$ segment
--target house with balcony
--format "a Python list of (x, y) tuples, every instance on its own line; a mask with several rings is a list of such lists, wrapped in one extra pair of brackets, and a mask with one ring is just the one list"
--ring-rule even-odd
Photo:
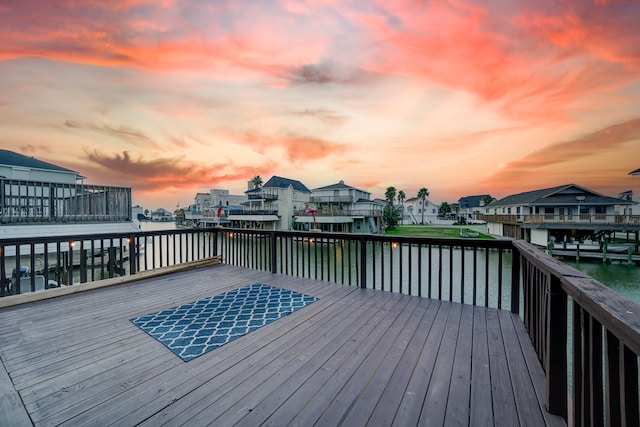
[(459, 220), (463, 217), (466, 222), (475, 222), (478, 215), (485, 213), (485, 199), (490, 196), (485, 194), (483, 195), (477, 195), (461, 197), (458, 201), (458, 211), (457, 213)]
[(311, 192), (304, 184), (297, 180), (276, 176), (272, 176), (262, 187), (250, 188), (245, 192), (247, 199), (243, 204), (243, 210), (233, 210), (229, 212), (228, 219), (233, 227), (273, 230), (289, 230), (293, 228), (295, 212), (303, 210), (310, 198)]
[(438, 214), (439, 206), (426, 199), (423, 201), (417, 197), (413, 197), (405, 200), (403, 204), (400, 208), (401, 212), (401, 224), (432, 224), (438, 222)]
[(306, 230), (314, 228), (329, 232), (362, 233), (376, 234), (383, 232), (383, 223), (382, 216), (385, 202), (378, 200), (372, 200), (370, 192), (347, 185), (342, 180), (337, 183), (313, 189), (308, 205), (296, 211), (295, 216), (296, 228)]
[(243, 205), (247, 200), (247, 195), (231, 195), (228, 189), (211, 189), (209, 193), (200, 192), (195, 194), (194, 202), (185, 212), (185, 216), (182, 225), (189, 227), (195, 227), (225, 225), (229, 224), (228, 216), (231, 211), (243, 211)]
[(87, 233), (105, 233), (135, 231), (139, 229), (137, 218), (132, 215), (132, 195), (131, 188), (84, 184), (85, 177), (77, 172), (48, 162), (7, 150), (0, 150), (0, 238), (72, 235)]
[(619, 214), (621, 209), (638, 203), (630, 200), (607, 196), (575, 184), (566, 184), (560, 186), (518, 193), (494, 201), (486, 206), (486, 214), (477, 216), (487, 222), (488, 232), (495, 235), (518, 239), (523, 239), (535, 245), (546, 247), (549, 242), (571, 241), (569, 242), (601, 241), (605, 238), (610, 238), (616, 234), (632, 235), (637, 245), (640, 228), (640, 216)]

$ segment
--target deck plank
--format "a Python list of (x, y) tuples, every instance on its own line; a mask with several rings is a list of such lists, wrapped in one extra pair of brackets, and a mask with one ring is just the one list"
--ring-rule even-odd
[(445, 425), (457, 426), (468, 425), (470, 414), (469, 410), (470, 406), (471, 372), (472, 368), (470, 355), (472, 354), (472, 339), (467, 339), (467, 337), (472, 337), (473, 327), (473, 318), (474, 308), (470, 305), (463, 305), (460, 322), (459, 337), (456, 344), (453, 369), (449, 389), (449, 395), (447, 401), (445, 419)]
[[(299, 278), (219, 264), (26, 304), (0, 309), (0, 425), (24, 426), (83, 425), (199, 425), (211, 423), (229, 425), (467, 425), (532, 424), (563, 425), (562, 420), (544, 411), (544, 376), (520, 318), (507, 312), (336, 284), (309, 278)], [(319, 301), (187, 363), (131, 323), (132, 318), (258, 282), (319, 296)]]
[(509, 374), (505, 351), (505, 346), (498, 318), (498, 314), (497, 310), (487, 310), (486, 314), (488, 337), (492, 345), (489, 346), (489, 358), (491, 381), (491, 393), (493, 401), (494, 421), (494, 425), (498, 425), (513, 426), (519, 423), (512, 382)]
[(472, 343), (472, 367), (471, 384), (470, 407), (470, 424), (473, 425), (485, 426), (494, 425), (491, 379), (489, 364), (489, 347), (487, 330), (486, 313), (489, 309), (475, 306), (474, 311)]

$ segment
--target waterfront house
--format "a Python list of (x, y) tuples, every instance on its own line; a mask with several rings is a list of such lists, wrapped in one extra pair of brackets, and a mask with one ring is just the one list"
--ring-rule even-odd
[(424, 204), (420, 198), (416, 197), (405, 199), (401, 215), (401, 224), (432, 224), (438, 222), (438, 206), (427, 199), (424, 200)]
[(228, 219), (230, 212), (243, 212), (243, 205), (247, 200), (247, 195), (233, 195), (226, 189), (211, 189), (209, 193), (196, 193), (193, 204), (185, 211), (184, 226), (198, 226), (227, 225), (231, 222)]
[(159, 209), (153, 211), (150, 213), (152, 222), (153, 221), (171, 221), (175, 218), (173, 218), (173, 214), (169, 211), (163, 208), (157, 208)]
[(485, 206), (484, 200), (490, 195), (484, 194), (482, 195), (477, 195), (461, 197), (458, 201), (458, 208), (459, 206), (458, 215), (459, 218), (464, 218), (467, 222), (471, 221), (472, 222), (476, 220), (477, 215), (485, 213), (484, 205)]
[[(314, 221), (318, 229), (332, 232), (381, 233), (383, 229), (382, 218), (382, 213), (384, 209), (384, 203), (376, 200), (371, 200), (371, 193), (348, 185), (341, 180), (337, 183), (313, 189), (308, 205), (295, 212), (295, 223), (299, 229), (309, 229), (313, 227)], [(314, 212), (309, 212), (309, 206)]]
[(67, 235), (89, 233), (105, 233), (134, 231), (138, 229), (137, 218), (133, 218), (131, 188), (99, 185), (89, 185), (84, 183), (85, 177), (75, 171), (31, 157), (7, 150), (0, 150), (0, 237), (5, 238), (17, 237)]
[(533, 244), (546, 247), (550, 241), (578, 241), (589, 240), (596, 241), (615, 232), (635, 233), (635, 239), (637, 243), (640, 226), (640, 216), (617, 214), (619, 207), (627, 207), (637, 203), (630, 200), (606, 196), (575, 184), (566, 184), (559, 186), (514, 194), (495, 201), (486, 206), (486, 214), (478, 216), (487, 222), (488, 232), (495, 235), (526, 240)]
[(277, 176), (272, 176), (262, 187), (251, 188), (245, 192), (248, 200), (244, 204), (243, 212), (234, 210), (230, 212), (228, 218), (234, 226), (242, 228), (249, 228), (271, 230), (290, 230), (293, 224), (295, 212), (305, 208), (311, 195), (311, 191), (300, 181)]

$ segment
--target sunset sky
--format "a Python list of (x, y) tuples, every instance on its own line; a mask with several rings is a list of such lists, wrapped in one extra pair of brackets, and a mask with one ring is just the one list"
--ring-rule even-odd
[(86, 183), (133, 187), (133, 202), (151, 209), (190, 205), (196, 193), (219, 187), (240, 195), (255, 174), (267, 181), (273, 174), (299, 180), (311, 189), (343, 181), (381, 198), (389, 185), (413, 197), (420, 187), (428, 187), (432, 202), (454, 202), (463, 196), (488, 193), (497, 198), (522, 191), (573, 183), (613, 196), (630, 189), (640, 201), (640, 176), (627, 175), (640, 165), (640, 1), (611, 0), (475, 0), (471, 1), (315, 0), (0, 0), (0, 147), (73, 169), (87, 177)]

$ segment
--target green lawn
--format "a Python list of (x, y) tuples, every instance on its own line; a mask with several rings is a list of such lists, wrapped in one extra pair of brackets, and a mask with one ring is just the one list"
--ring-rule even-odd
[[(478, 229), (474, 227), (455, 226), (447, 227), (421, 225), (401, 225), (403, 226), (398, 226), (392, 230), (386, 232), (385, 234), (391, 235), (408, 236), (421, 236), (428, 237), (451, 238), (460, 238), (460, 229), (463, 228), (469, 231), (478, 231)], [(477, 238), (484, 239), (495, 239), (494, 237), (484, 233), (480, 232)]]

